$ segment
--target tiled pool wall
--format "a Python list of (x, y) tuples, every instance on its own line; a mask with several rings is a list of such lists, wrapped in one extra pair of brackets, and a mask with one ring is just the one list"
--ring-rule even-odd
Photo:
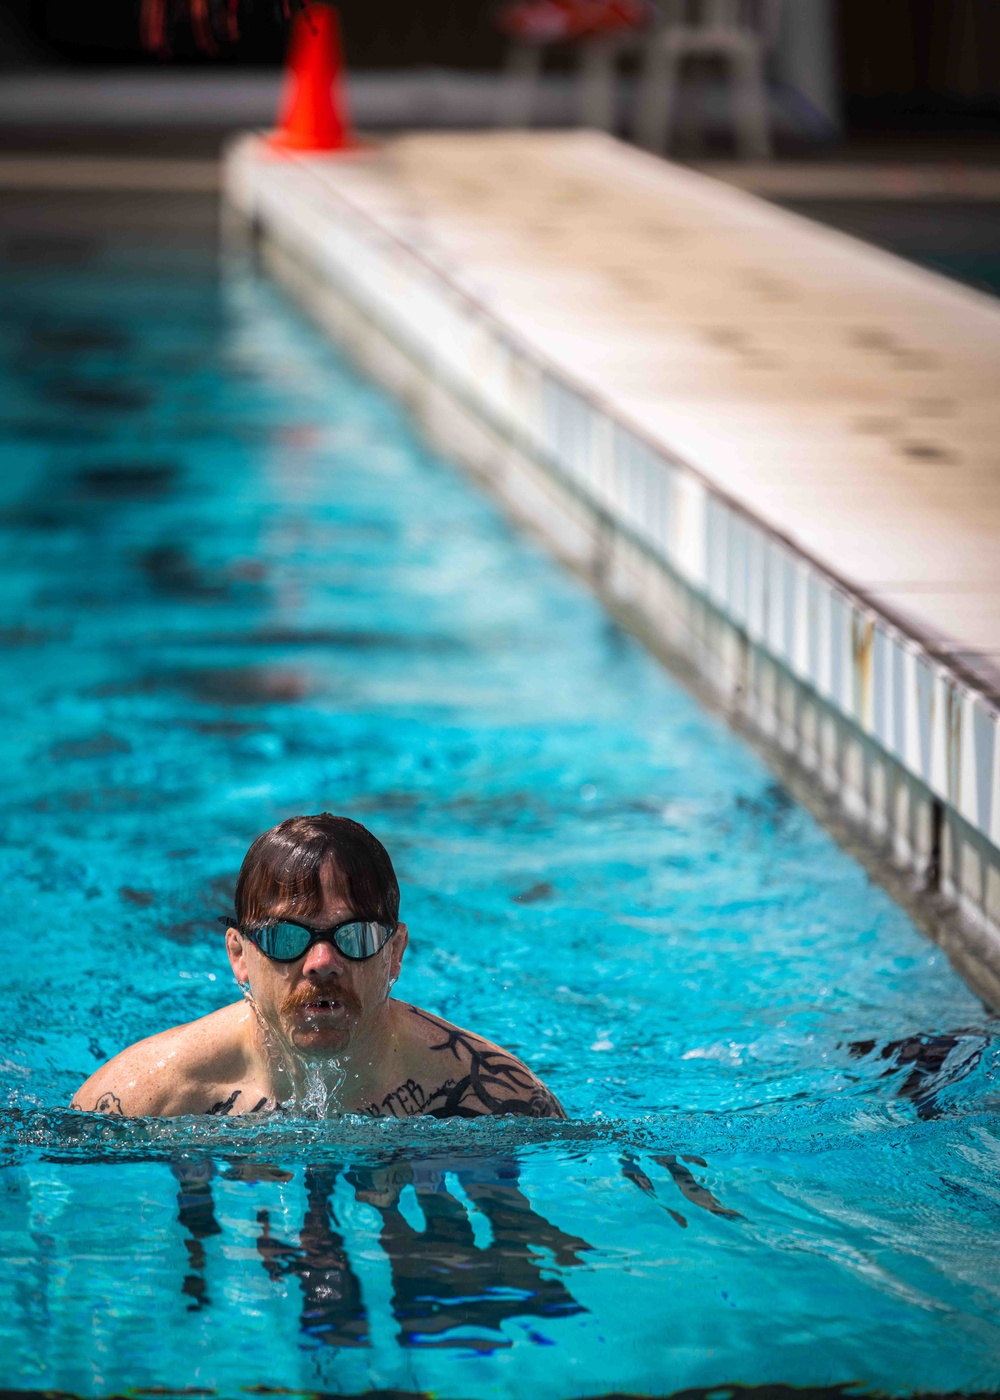
[(589, 390), (573, 384), (412, 245), (324, 186), (311, 185), (306, 161), (298, 181), (260, 156), (253, 140), (233, 147), (225, 165), (228, 211), (234, 235), (249, 228), (264, 264), (367, 369), (408, 404), (433, 442), (474, 472), (520, 521), (582, 575), (656, 647), (688, 667), (721, 705), (844, 814), (871, 854), (907, 876), (907, 894), (920, 906), (921, 920), (984, 999), (1000, 1007), (1000, 699), (956, 668), (711, 485), (664, 446), (641, 435)]

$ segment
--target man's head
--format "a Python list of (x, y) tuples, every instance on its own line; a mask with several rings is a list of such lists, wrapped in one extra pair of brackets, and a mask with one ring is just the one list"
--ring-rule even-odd
[[(244, 859), (235, 891), (236, 924), (227, 931), (227, 951), (238, 982), (249, 982), (254, 1000), (270, 1029), (289, 1046), (309, 1055), (336, 1055), (376, 1023), (398, 973), (407, 939), (407, 927), (398, 923), (399, 889), (390, 858), (381, 843), (361, 825), (349, 819), (324, 813), (288, 819), (256, 839)], [(297, 959), (279, 962), (266, 957), (252, 935), (280, 920), (292, 920), (318, 932), (352, 920), (372, 921), (394, 931), (384, 948), (361, 961), (347, 958), (331, 940), (319, 938)]]

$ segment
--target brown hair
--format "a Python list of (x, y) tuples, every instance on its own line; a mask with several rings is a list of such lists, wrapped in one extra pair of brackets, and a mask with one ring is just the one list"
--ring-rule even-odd
[(398, 920), (399, 888), (389, 855), (381, 843), (366, 828), (349, 818), (322, 813), (289, 818), (257, 838), (250, 847), (239, 872), (234, 899), (237, 926), (253, 930), (264, 925), (279, 904), (289, 906), (283, 911), (308, 916), (317, 913), (323, 902), (322, 871), (329, 864), (336, 869), (354, 913), (361, 919), (377, 921), (394, 928)]

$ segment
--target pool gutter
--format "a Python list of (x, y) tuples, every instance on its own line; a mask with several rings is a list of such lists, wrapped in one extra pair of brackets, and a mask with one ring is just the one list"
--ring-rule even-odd
[[(460, 461), (667, 660), (679, 667), (768, 753), (785, 778), (912, 910), (983, 999), (1000, 1009), (1000, 693), (990, 673), (966, 671), (947, 646), (816, 558), (769, 519), (705, 476), (671, 441), (670, 425), (653, 429), (574, 368), (571, 340), (562, 354), (532, 337), (495, 297), (484, 297), (405, 210), (375, 152), (343, 161), (310, 157), (275, 160), (259, 137), (244, 137), (230, 149), (225, 163), (224, 188), (231, 221), (252, 232), (263, 263), (361, 363), (410, 406), (435, 444)], [(357, 170), (368, 165), (373, 178), (360, 198)]]

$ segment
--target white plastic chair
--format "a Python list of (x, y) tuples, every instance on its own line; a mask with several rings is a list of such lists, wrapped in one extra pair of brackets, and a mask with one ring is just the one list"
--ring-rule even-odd
[(497, 109), (497, 121), (500, 126), (519, 127), (530, 125), (539, 88), (545, 50), (554, 45), (567, 45), (578, 55), (579, 77), (576, 87), (577, 122), (582, 125), (610, 131), (616, 125), (617, 61), (623, 53), (636, 49), (657, 12), (650, 0), (611, 0), (611, 4), (595, 0), (516, 0), (505, 7), (508, 18), (500, 23), (510, 34), (506, 68)]
[(676, 112), (680, 70), (683, 60), (693, 55), (723, 58), (730, 71), (735, 132), (739, 154), (750, 159), (767, 159), (773, 154), (764, 67), (765, 56), (777, 38), (781, 0), (657, 0), (662, 20), (644, 42), (637, 103), (636, 140), (651, 151), (664, 152), (669, 147)]

